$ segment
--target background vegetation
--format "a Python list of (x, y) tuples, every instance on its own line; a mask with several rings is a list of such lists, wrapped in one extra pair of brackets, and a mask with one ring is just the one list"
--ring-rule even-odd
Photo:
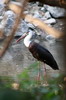
[(17, 80), (16, 82), (13, 78), (13, 77), (4, 76), (0, 76), (0, 100), (62, 100), (60, 99), (65, 100), (65, 97), (64, 90), (66, 82), (66, 78), (65, 75), (57, 75), (51, 78), (51, 77), (48, 78), (47, 76), (47, 80), (44, 80), (43, 76), (41, 74), (41, 80), (37, 80), (36, 76), (37, 78), (38, 68), (37, 70), (38, 66), (38, 62), (37, 62), (35, 63), (34, 63), (27, 68), (23, 69), (22, 73), (20, 73), (20, 74), (16, 76)]

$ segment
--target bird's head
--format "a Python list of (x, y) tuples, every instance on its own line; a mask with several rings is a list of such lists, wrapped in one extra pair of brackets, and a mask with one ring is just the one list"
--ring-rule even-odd
[(30, 35), (30, 36), (33, 40), (36, 36), (35, 31), (34, 33), (34, 29), (30, 28), (29, 28), (28, 32), (23, 34), (16, 42), (16, 43), (23, 39), (28, 35)]
[(36, 36), (34, 29), (30, 28), (29, 27), (28, 34), (29, 35), (33, 38), (37, 37)]

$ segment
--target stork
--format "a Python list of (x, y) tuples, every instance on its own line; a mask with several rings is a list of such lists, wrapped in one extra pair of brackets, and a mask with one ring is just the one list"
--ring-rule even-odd
[[(50, 66), (52, 69), (57, 70), (59, 69), (57, 64), (52, 54), (45, 48), (39, 44), (31, 40), (31, 39), (34, 34), (34, 33), (30, 31), (28, 34), (27, 36), (27, 34), (23, 34), (23, 36), (20, 36), (22, 37), (18, 39), (17, 42), (24, 38), (24, 43), (25, 45), (29, 50), (32, 54), (34, 58), (38, 59), (37, 60), (42, 62)], [(45, 65), (44, 67), (45, 72), (46, 70)]]

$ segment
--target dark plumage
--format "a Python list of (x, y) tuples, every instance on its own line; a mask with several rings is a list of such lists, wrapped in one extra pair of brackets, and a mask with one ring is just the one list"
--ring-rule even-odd
[(26, 34), (25, 34), (20, 38), (17, 40), (17, 42), (24, 38), (25, 38), (24, 41), (25, 46), (28, 47), (29, 51), (32, 53), (33, 57), (40, 61), (45, 63), (51, 67), (51, 68), (55, 70), (59, 69), (57, 64), (53, 56), (48, 50), (37, 43), (33, 41), (31, 41), (31, 37), (32, 38), (34, 34), (31, 30), (28, 35)]
[(55, 70), (59, 69), (57, 64), (54, 58), (50, 52), (48, 50), (37, 43), (33, 42), (31, 42), (28, 48), (30, 49), (28, 50), (32, 53), (33, 57), (40, 61), (45, 63), (50, 66), (51, 66), (51, 68)]

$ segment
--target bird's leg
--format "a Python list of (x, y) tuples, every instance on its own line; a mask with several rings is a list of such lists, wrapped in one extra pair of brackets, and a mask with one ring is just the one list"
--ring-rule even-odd
[(44, 62), (43, 68), (43, 72), (44, 76), (43, 74), (45, 81), (45, 85), (49, 84), (48, 83), (47, 78), (47, 74), (45, 64)]
[(37, 80), (40, 81), (40, 62), (38, 60), (38, 73)]
[(45, 62), (43, 66), (44, 76), (47, 76), (45, 64)]

